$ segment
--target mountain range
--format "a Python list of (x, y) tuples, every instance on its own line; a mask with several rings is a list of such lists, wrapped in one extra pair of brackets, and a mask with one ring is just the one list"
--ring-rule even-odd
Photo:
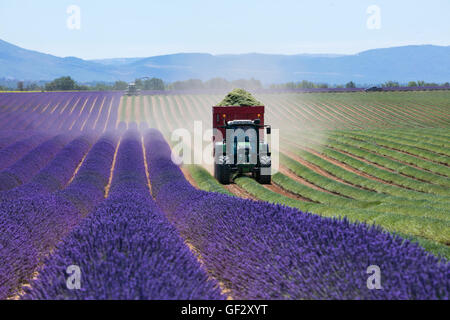
[(111, 82), (118, 80), (130, 81), (139, 77), (156, 77), (168, 82), (193, 78), (205, 80), (215, 77), (222, 77), (229, 80), (254, 78), (266, 83), (278, 83), (305, 80), (335, 84), (351, 81), (361, 84), (376, 84), (391, 80), (404, 83), (414, 80), (423, 80), (429, 82), (450, 82), (450, 46), (418, 45), (369, 50), (353, 55), (322, 54), (318, 55), (305, 54), (293, 55), (257, 54), (214, 55), (202, 53), (182, 53), (140, 58), (126, 58), (95, 60), (85, 60), (74, 57), (59, 57), (21, 48), (0, 39), (0, 78), (24, 80), (51, 80), (58, 77), (68, 75), (80, 82), (104, 81)]

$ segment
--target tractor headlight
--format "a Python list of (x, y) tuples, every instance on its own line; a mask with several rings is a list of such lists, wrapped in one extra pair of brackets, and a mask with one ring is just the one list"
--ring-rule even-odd
[(271, 165), (271, 157), (266, 155), (264, 155), (260, 157), (260, 160), (261, 166), (266, 167), (270, 167)]

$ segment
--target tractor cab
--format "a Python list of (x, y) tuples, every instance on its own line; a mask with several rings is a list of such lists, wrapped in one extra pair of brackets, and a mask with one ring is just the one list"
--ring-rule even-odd
[(264, 129), (268, 136), (271, 132), (270, 126), (261, 125), (261, 119), (255, 120), (233, 120), (226, 122), (226, 125), (220, 126), (221, 132), (225, 132), (225, 136), (215, 142), (214, 154), (215, 158), (215, 176), (218, 181), (223, 184), (229, 184), (235, 175), (244, 174), (250, 174), (259, 182), (263, 184), (271, 184), (271, 156), (268, 143), (264, 139)]

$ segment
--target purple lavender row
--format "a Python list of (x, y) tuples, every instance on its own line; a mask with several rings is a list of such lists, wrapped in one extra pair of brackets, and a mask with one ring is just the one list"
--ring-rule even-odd
[(9, 201), (21, 198), (28, 198), (40, 195), (51, 193), (64, 188), (68, 184), (74, 173), (88, 151), (94, 139), (92, 136), (85, 135), (74, 140), (62, 149), (48, 165), (47, 167), (43, 169), (28, 183), (12, 190), (6, 191), (0, 193), (0, 201)]
[(0, 150), (0, 171), (12, 165), (13, 164), (27, 153), (37, 146), (45, 141), (49, 137), (45, 134), (37, 134), (27, 138), (19, 141), (7, 147)]
[(0, 138), (0, 150), (16, 142), (21, 139), (25, 139), (28, 138), (34, 134), (36, 134), (36, 132), (19, 130), (20, 131), (12, 130), (8, 130), (6, 131), (2, 131)]
[[(157, 203), (165, 212), (184, 238), (189, 239), (199, 251), (207, 269), (229, 289), (233, 298), (240, 299), (449, 299), (450, 283), (450, 266), (447, 261), (436, 258), (417, 245), (385, 232), (377, 227), (369, 227), (363, 224), (352, 224), (345, 220), (326, 218), (287, 207), (200, 191), (192, 187), (185, 179), (180, 169), (172, 163), (170, 148), (160, 133), (154, 130), (144, 137), (147, 144), (147, 158), (153, 194)], [(382, 290), (370, 290), (367, 284), (369, 276), (366, 272), (371, 265), (380, 267)]]
[[(74, 130), (79, 130), (87, 118), (89, 120), (86, 124), (88, 128), (95, 122), (101, 103), (105, 97), (116, 97), (119, 95), (114, 92), (73, 92), (67, 93), (62, 92), (58, 93), (14, 94), (14, 99), (9, 99), (9, 105), (19, 105), (22, 107), (17, 111), (5, 110), (6, 114), (0, 114), (0, 122), (3, 127), (11, 129), (43, 129), (40, 124), (43, 124), (44, 128), (54, 130), (58, 127), (68, 130), (75, 121)], [(78, 106), (79, 110), (75, 110), (69, 118), (67, 115), (79, 98), (80, 100)], [(86, 100), (84, 99), (89, 99), (83, 114), (79, 115), (82, 106)], [(89, 112), (93, 106), (89, 103), (93, 103), (97, 97), (97, 101), (90, 115)], [(41, 110), (48, 105), (46, 113), (41, 113)], [(55, 106), (59, 106), (53, 113), (49, 113)], [(35, 112), (31, 112), (31, 108), (34, 108), (40, 106)], [(65, 111), (62, 115), (59, 111), (65, 107)], [(65, 126), (61, 125), (63, 123), (67, 124)], [(26, 108), (27, 112), (23, 112)]]
[(68, 135), (59, 135), (41, 144), (27, 154), (11, 166), (1, 171), (0, 172), (0, 191), (10, 190), (30, 181), (40, 170), (44, 168), (49, 161), (60, 151), (69, 140)]
[[(140, 135), (134, 130), (126, 133), (120, 145), (109, 198), (99, 209), (84, 220), (57, 248), (54, 254), (45, 260), (44, 267), (40, 270), (37, 280), (33, 282), (24, 299), (224, 299), (215, 282), (210, 280), (174, 228), (167, 220), (151, 198), (147, 183)], [(66, 268), (71, 265), (78, 265), (82, 273), (81, 290), (69, 290), (66, 285)]]
[(44, 257), (91, 211), (104, 200), (104, 190), (109, 180), (110, 170), (114, 156), (117, 139), (113, 136), (107, 136), (101, 138), (94, 146), (88, 155), (74, 180), (66, 189), (55, 193), (0, 203), (0, 300), (16, 294), (22, 285), (31, 278)]

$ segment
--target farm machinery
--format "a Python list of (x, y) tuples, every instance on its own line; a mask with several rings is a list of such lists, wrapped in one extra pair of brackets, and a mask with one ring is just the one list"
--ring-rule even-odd
[(141, 94), (141, 90), (138, 87), (137, 82), (139, 82), (143, 80), (148, 80), (151, 78), (147, 77), (143, 77), (135, 80), (137, 81), (128, 84), (128, 87), (125, 93), (126, 95), (131, 96), (138, 96)]
[(136, 96), (140, 95), (140, 89), (138, 89), (135, 83), (130, 83), (128, 86), (127, 91), (124, 93), (128, 96)]
[[(236, 175), (247, 174), (251, 174), (253, 178), (262, 184), (271, 184), (271, 155), (268, 142), (268, 138), (271, 133), (271, 127), (264, 124), (264, 106), (213, 106), (214, 150), (214, 177), (222, 184), (230, 184)], [(265, 133), (267, 134), (264, 140)]]

